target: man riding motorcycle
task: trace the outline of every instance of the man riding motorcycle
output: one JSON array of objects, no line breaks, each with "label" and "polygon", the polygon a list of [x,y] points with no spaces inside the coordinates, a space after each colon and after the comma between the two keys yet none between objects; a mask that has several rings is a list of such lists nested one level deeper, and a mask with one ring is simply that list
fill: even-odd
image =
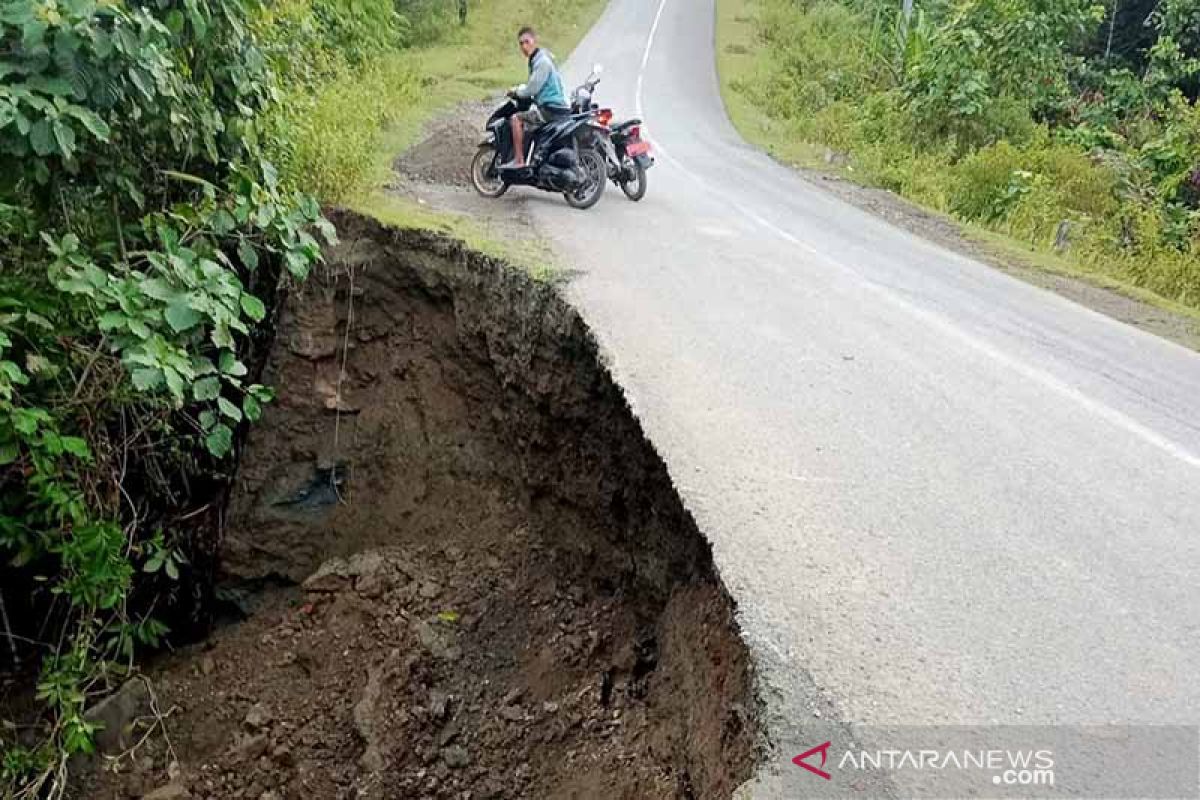
[{"label": "man riding motorcycle", "polygon": [[513,137],[514,157],[511,162],[502,165],[502,169],[523,167],[525,163],[525,135],[527,131],[531,133],[552,120],[569,115],[570,109],[559,73],[550,53],[538,47],[537,35],[533,28],[526,26],[518,32],[518,42],[522,53],[528,58],[529,74],[528,82],[509,91],[509,96],[518,100],[529,100],[534,103],[528,110],[512,116],[510,122]]}]

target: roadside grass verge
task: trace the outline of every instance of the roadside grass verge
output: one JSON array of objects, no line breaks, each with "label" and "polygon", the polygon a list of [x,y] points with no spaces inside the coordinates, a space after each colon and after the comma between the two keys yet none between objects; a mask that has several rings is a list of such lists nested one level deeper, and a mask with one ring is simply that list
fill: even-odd
[{"label": "roadside grass verge", "polygon": [[[884,188],[963,225],[965,234],[1002,259],[1019,254],[1022,265],[1082,280],[1196,319],[1200,310],[1200,230],[1171,222],[1179,208],[1166,205],[1164,187],[1145,166],[1157,142],[1127,143],[1123,149],[1087,149],[1069,140],[1074,132],[1035,123],[1020,102],[997,97],[989,136],[970,143],[928,133],[929,122],[906,102],[903,87],[870,57],[870,22],[849,3],[821,0],[799,4],[773,0],[717,0],[716,47],[721,90],[730,118],[743,137],[792,167],[827,171],[860,184]],[[1200,126],[1200,111],[1177,104],[1164,119],[1164,137],[1176,136],[1182,149]]]},{"label": "roadside grass verge", "polygon": [[564,60],[602,12],[607,0],[481,0],[471,3],[467,25],[459,27],[457,20],[441,29],[436,42],[385,53],[356,68],[343,70],[311,91],[297,92],[281,125],[293,130],[287,151],[277,156],[285,176],[314,192],[324,204],[346,206],[399,225],[436,229],[463,240],[476,249],[508,259],[537,275],[550,273],[548,248],[528,244],[493,240],[467,218],[430,209],[386,193],[394,158],[418,140],[425,124],[437,114],[462,102],[483,99],[525,79],[524,65],[515,44],[515,31],[524,23],[537,27],[542,44]]},{"label": "roadside grass verge", "polygon": [[548,244],[540,239],[499,239],[492,236],[471,217],[431,208],[408,199],[377,191],[362,198],[351,205],[352,209],[394,227],[435,231],[460,241],[472,250],[497,258],[521,268],[532,278],[541,282],[556,282],[563,275]]}]

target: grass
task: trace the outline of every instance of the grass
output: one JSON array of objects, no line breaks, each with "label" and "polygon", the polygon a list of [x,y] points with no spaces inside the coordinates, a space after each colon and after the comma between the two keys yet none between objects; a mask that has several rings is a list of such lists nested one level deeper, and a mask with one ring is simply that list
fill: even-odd
[{"label": "grass", "polygon": [[746,0],[717,0],[716,51],[721,94],[729,116],[735,127],[747,141],[763,149],[779,161],[796,167],[815,168],[823,166],[824,148],[816,144],[791,136],[787,125],[771,118],[742,91],[737,87],[767,72],[768,58],[765,48],[759,46],[755,32],[755,21],[751,14],[751,4]]},{"label": "grass", "polygon": [[1004,262],[1049,274],[1074,279],[1115,293],[1163,310],[1181,318],[1188,319],[1200,332],[1200,309],[1194,308],[1128,282],[1122,281],[1107,274],[1090,270],[1069,259],[1021,242],[1014,238],[988,229],[980,225],[951,220],[960,226],[965,237],[984,248],[994,257]]},{"label": "grass", "polygon": [[472,217],[433,209],[417,202],[380,191],[364,197],[350,206],[353,210],[398,228],[431,230],[458,240],[472,250],[500,259],[523,269],[536,280],[550,282],[558,280],[562,273],[548,244],[538,239],[498,239],[491,237]]},{"label": "grass", "polygon": [[[793,120],[773,118],[745,87],[761,86],[766,77],[780,74],[770,47],[762,40],[756,15],[763,9],[763,0],[717,0],[716,50],[721,92],[731,121],[744,138],[788,166],[826,171],[863,185],[883,186],[960,225],[964,234],[1001,261],[1015,261],[1024,267],[1081,280],[1191,319],[1200,321],[1200,303],[1183,283],[1160,276],[1187,273],[1177,262],[1187,256],[1164,251],[1137,261],[1114,254],[1094,241],[1082,242],[1070,258],[1054,253],[1046,230],[1070,214],[1063,200],[1076,205],[1092,197],[1086,182],[1061,197],[1048,198],[1040,205],[1029,200],[1025,219],[1016,214],[1003,224],[988,225],[951,215],[951,195],[961,199],[965,170],[939,161],[936,154],[919,156],[905,152],[903,147],[859,141],[852,132],[839,128],[836,115],[803,116]],[[825,155],[831,150],[807,135],[805,130],[848,139],[850,144],[832,150],[851,150],[852,158],[829,164]],[[1059,172],[1100,180],[1083,157],[1073,166],[1060,150],[1042,150],[1048,163],[1057,156]],[[1093,232],[1114,216],[1109,210],[1091,211],[1098,224],[1091,227]],[[1009,176],[1013,168],[1008,164],[991,167]],[[1049,175],[1055,175],[1056,163],[1046,165]],[[1051,180],[1051,189],[1067,185]],[[1024,152],[1015,158],[1030,158]]]}]

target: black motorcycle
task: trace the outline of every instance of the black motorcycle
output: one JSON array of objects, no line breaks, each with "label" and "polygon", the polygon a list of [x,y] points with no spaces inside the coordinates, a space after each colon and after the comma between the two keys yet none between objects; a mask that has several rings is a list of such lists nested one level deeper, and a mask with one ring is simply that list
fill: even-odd
[{"label": "black motorcycle", "polygon": [[545,124],[526,138],[525,166],[517,168],[501,168],[513,160],[513,145],[509,117],[530,107],[530,102],[510,99],[491,115],[486,125],[486,135],[473,159],[471,170],[472,182],[478,192],[485,197],[498,198],[514,185],[527,185],[546,191],[562,193],[569,205],[584,210],[596,204],[603,194],[607,175],[608,129],[599,123],[592,111],[573,113]]},{"label": "black motorcycle", "polygon": [[619,186],[628,198],[636,202],[643,198],[647,190],[647,170],[656,163],[650,153],[650,143],[641,138],[642,120],[636,118],[612,124],[612,109],[602,109],[593,100],[594,89],[599,82],[598,68],[572,95],[572,113],[592,112],[609,133],[606,150],[607,176]]}]

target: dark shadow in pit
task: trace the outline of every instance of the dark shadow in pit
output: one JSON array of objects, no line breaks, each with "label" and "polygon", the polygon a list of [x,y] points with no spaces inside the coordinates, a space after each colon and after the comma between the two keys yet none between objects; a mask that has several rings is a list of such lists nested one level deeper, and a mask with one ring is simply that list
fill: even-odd
[{"label": "dark shadow in pit", "polygon": [[[343,242],[329,253],[329,275],[295,292],[285,307],[264,381],[279,388],[279,399],[250,437],[234,492],[223,549],[224,595],[247,610],[247,621],[220,629],[208,643],[165,659],[154,675],[162,707],[179,706],[168,727],[184,773],[176,781],[211,797],[432,797],[727,798],[753,772],[757,731],[749,655],[736,630],[731,601],[715,574],[709,547],[674,490],[666,470],[598,357],[595,342],[574,310],[551,288],[433,234],[397,231],[347,212],[334,215]],[[170,757],[149,751],[151,767],[105,780],[96,796],[155,788]]]}]

